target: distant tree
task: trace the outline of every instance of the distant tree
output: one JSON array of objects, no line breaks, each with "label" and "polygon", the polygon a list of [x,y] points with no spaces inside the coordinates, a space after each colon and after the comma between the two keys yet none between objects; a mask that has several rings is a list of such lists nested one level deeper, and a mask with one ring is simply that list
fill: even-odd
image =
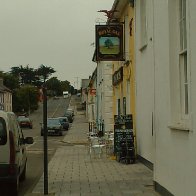
[{"label": "distant tree", "polygon": [[51,95],[62,95],[61,84],[60,80],[57,79],[57,77],[54,77],[50,78],[50,79],[46,81],[47,90],[51,90],[49,91],[53,94]]},{"label": "distant tree", "polygon": [[46,81],[49,77],[51,75],[56,72],[52,67],[48,67],[42,64],[40,66],[36,71],[36,75],[42,79],[44,83],[45,81],[46,83]]},{"label": "distant tree", "polygon": [[20,84],[19,83],[19,78],[12,75],[13,74],[7,73],[5,74],[4,75],[4,85],[10,89],[11,90],[13,90],[19,88]]},{"label": "distant tree", "polygon": [[34,69],[29,67],[28,65],[25,67],[23,67],[23,71],[20,75],[22,78],[24,84],[32,84],[33,82],[34,80],[35,82],[35,77],[36,73]]},{"label": "distant tree", "polygon": [[61,90],[64,91],[69,91],[70,93],[70,86],[71,88],[70,82],[66,80],[67,81],[61,81]]},{"label": "distant tree", "polygon": [[4,75],[3,71],[0,71],[0,76],[2,79]]},{"label": "distant tree", "polygon": [[36,87],[29,85],[24,85],[19,88],[14,90],[13,95],[14,95],[13,104],[13,111],[17,113],[21,112],[25,112],[28,113],[37,109],[38,107],[38,89]]},{"label": "distant tree", "polygon": [[10,73],[16,77],[20,78],[19,79],[21,84],[34,84],[32,83],[36,82],[37,78],[36,77],[36,73],[35,69],[29,67],[29,65],[24,66],[20,65],[19,67],[12,67]]},{"label": "distant tree", "polygon": [[0,77],[3,78],[3,84],[8,88],[11,90],[15,89],[19,87],[19,82],[18,77],[16,77],[9,73],[5,73],[1,71],[0,73]]},{"label": "distant tree", "polygon": [[16,67],[11,67],[11,69],[10,73],[15,76],[18,77],[19,77],[21,72],[23,72],[23,66],[21,65],[17,67],[15,66]]}]

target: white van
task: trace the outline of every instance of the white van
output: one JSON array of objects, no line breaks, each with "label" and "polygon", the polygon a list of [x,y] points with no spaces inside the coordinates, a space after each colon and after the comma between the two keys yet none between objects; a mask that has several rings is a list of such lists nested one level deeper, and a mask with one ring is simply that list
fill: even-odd
[{"label": "white van", "polygon": [[19,186],[19,180],[24,180],[26,176],[26,168],[27,160],[26,149],[25,144],[32,144],[33,142],[33,138],[31,137],[24,138],[22,131],[19,125],[15,115],[13,112],[9,112],[1,111],[0,109],[0,183],[8,183],[10,184],[15,196],[17,194]]},{"label": "white van", "polygon": [[69,98],[69,92],[67,91],[63,91],[63,97],[65,98]]}]

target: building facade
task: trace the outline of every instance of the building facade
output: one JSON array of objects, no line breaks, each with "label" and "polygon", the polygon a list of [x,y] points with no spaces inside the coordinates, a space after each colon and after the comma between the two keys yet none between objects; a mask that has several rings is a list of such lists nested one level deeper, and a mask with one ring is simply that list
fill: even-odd
[{"label": "building facade", "polygon": [[[96,97],[97,119],[102,121],[106,117],[108,108],[113,111],[111,118],[115,115],[133,114],[134,131],[136,131],[137,151],[138,158],[150,168],[153,170],[153,174],[155,189],[163,195],[176,195],[180,196],[189,195],[195,195],[196,191],[195,181],[196,177],[196,154],[194,149],[196,148],[196,93],[195,89],[196,81],[196,67],[193,62],[196,62],[196,41],[195,37],[196,31],[195,25],[196,17],[195,11],[196,7],[196,0],[153,0],[149,1],[143,0],[130,1],[126,0],[115,0],[111,10],[118,10],[114,14],[114,18],[124,25],[124,61],[116,61],[111,63],[112,71],[112,83],[108,83],[104,77],[105,69],[107,66],[107,62],[97,62],[97,82]],[[113,94],[113,103],[111,107],[105,99],[109,84],[112,84]]]},{"label": "building facade", "polygon": [[96,95],[97,79],[97,68],[96,68],[93,73],[90,79],[90,81],[88,87],[88,91],[87,112],[87,116],[89,123],[91,123],[89,122],[95,123],[97,118],[96,113],[97,115],[96,108]]},{"label": "building facade", "polygon": [[112,115],[113,108],[112,101],[113,97],[112,78],[112,62],[107,61],[99,61],[101,62],[97,62],[97,78],[96,97],[96,113],[97,111],[96,117],[97,117],[96,121],[97,127],[99,130],[103,130],[105,132],[109,131],[113,131],[113,113]]},{"label": "building facade", "polygon": [[135,0],[136,16],[136,45],[135,49],[136,57],[136,118],[138,154],[149,163],[153,166],[155,189],[165,195],[176,195],[180,196],[189,195],[195,195],[196,191],[195,181],[196,175],[195,171],[196,167],[196,158],[195,154],[196,140],[195,127],[196,129],[196,109],[195,105],[196,95],[195,91],[196,79],[196,69],[194,64],[196,56],[193,55],[196,49],[196,42],[195,35],[196,31],[195,24],[196,16],[195,12],[196,4],[195,0],[175,0],[171,1],[163,0],[155,0],[151,1]]},{"label": "building facade", "polygon": [[118,12],[115,12],[113,17],[119,21],[119,24],[123,24],[124,34],[123,32],[124,52],[124,61],[114,61],[113,64],[113,115],[132,115],[133,121],[133,128],[134,134],[136,137],[135,114],[135,64],[134,41],[134,7],[132,3],[126,0],[120,1],[115,1],[112,8],[114,10],[118,10]]},{"label": "building facade", "polygon": [[4,79],[0,78],[0,109],[8,112],[12,111],[12,91],[5,86],[3,84],[3,80]]}]

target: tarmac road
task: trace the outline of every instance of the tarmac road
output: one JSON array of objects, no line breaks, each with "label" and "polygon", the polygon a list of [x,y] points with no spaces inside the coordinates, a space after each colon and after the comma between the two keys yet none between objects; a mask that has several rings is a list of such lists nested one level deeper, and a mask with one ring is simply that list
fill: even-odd
[{"label": "tarmac road", "polygon": [[[23,131],[24,137],[31,136],[34,138],[34,142],[32,145],[28,145],[27,148],[27,153],[28,159],[27,168],[26,179],[25,181],[20,183],[19,192],[19,196],[23,196],[29,193],[31,193],[38,181],[43,172],[44,167],[43,150],[43,138],[40,134],[40,123],[42,122],[43,116],[43,105],[41,102],[39,109],[33,112],[30,116],[33,122],[33,129],[25,128],[23,128]],[[66,108],[68,107],[70,99],[66,99],[60,98],[58,99],[49,99],[48,102],[47,107],[48,112],[47,110],[48,117],[55,117],[62,116],[64,113]],[[59,146],[63,146],[64,144],[61,140],[65,137],[66,133],[66,131],[65,130],[65,135],[61,136],[48,136],[48,161],[50,161]],[[9,189],[9,185],[5,185],[5,186],[0,187],[0,195],[3,196],[11,196],[12,194]]]},{"label": "tarmac road", "polygon": [[[30,117],[33,121],[33,129],[25,129],[23,130],[24,136],[33,136],[35,141],[33,145],[27,146],[28,157],[27,178],[25,181],[20,184],[20,187],[19,196],[22,196],[28,193],[32,192],[33,189],[42,174],[44,169],[43,148],[43,138],[40,134],[40,123],[42,122],[43,116],[43,109],[42,104],[41,104],[39,109],[33,113]],[[65,99],[61,98],[56,100],[50,99],[48,100],[47,109],[48,117],[55,117],[62,116],[64,113],[69,104],[69,99]],[[52,158],[58,147],[64,145],[61,141],[64,137],[65,136],[48,136],[48,162]],[[66,135],[66,130],[65,133]]]}]

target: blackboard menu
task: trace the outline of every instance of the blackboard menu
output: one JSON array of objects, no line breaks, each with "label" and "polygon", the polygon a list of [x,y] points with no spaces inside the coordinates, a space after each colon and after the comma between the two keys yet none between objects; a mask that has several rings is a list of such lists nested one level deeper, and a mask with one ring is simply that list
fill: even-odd
[{"label": "blackboard menu", "polygon": [[114,154],[116,154],[120,148],[120,144],[122,140],[126,140],[127,145],[134,147],[134,143],[133,128],[133,121],[131,113],[126,115],[114,115],[114,148]]},{"label": "blackboard menu", "polygon": [[116,154],[116,153],[120,148],[120,144],[122,140],[126,140],[127,145],[128,145],[132,147],[134,146],[134,142],[133,129],[115,129],[114,132],[114,154]]},{"label": "blackboard menu", "polygon": [[132,129],[133,129],[133,122],[132,115],[130,114],[126,114],[128,115],[114,115],[114,122],[116,126],[118,125],[122,126],[120,125],[125,125],[125,128]]}]

